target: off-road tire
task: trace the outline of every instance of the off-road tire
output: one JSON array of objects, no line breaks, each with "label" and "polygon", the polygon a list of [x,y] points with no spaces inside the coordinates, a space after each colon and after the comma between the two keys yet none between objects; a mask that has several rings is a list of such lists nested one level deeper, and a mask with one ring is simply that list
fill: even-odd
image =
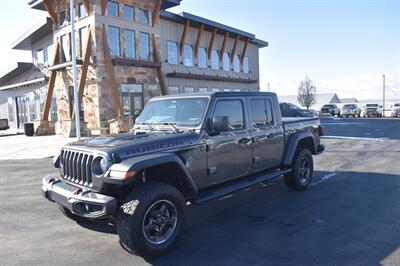
[{"label": "off-road tire", "polygon": [[[176,243],[179,232],[182,225],[184,216],[185,200],[181,192],[174,187],[165,183],[155,182],[149,182],[135,189],[126,197],[124,202],[118,210],[117,219],[117,230],[121,244],[127,251],[141,255],[145,257],[154,257],[162,255],[166,253],[172,249]],[[144,219],[147,212],[151,206],[161,200],[166,200],[172,202],[175,206],[177,210],[177,223],[175,229],[169,239],[165,242],[157,245],[150,242],[146,239],[143,227]]]},{"label": "off-road tire", "polygon": [[[292,170],[290,173],[284,175],[284,181],[287,187],[292,190],[301,191],[306,190],[310,184],[313,176],[313,158],[311,153],[309,149],[305,148],[299,148],[297,150],[291,166]],[[300,181],[300,175],[299,166],[304,157],[308,160],[310,164],[309,175],[305,182]]]}]

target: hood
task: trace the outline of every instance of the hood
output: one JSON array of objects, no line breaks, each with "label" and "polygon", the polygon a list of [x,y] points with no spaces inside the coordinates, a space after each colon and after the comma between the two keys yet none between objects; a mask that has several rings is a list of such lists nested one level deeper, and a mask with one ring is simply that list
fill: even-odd
[{"label": "hood", "polygon": [[107,154],[110,158],[112,154],[117,155],[122,159],[145,154],[170,150],[177,149],[185,149],[200,143],[200,135],[194,131],[190,131],[188,132],[173,133],[157,132],[145,133],[137,134],[133,132],[129,133],[97,137],[84,139],[79,142],[74,142],[67,145],[65,147],[91,153],[98,153]]}]

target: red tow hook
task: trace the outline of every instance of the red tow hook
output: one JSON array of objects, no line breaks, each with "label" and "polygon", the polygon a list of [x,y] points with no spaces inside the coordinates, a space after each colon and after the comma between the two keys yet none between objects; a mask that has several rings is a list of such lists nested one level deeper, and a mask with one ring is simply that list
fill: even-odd
[{"label": "red tow hook", "polygon": [[82,189],[81,188],[77,188],[74,192],[73,194],[75,195],[79,195],[82,191]]}]

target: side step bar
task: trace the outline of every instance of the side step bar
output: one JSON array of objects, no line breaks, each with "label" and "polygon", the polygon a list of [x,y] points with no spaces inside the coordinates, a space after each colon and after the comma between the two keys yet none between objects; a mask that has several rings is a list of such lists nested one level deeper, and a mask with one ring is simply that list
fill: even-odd
[{"label": "side step bar", "polygon": [[245,189],[259,183],[264,182],[271,179],[279,177],[292,171],[291,169],[287,168],[283,168],[275,170],[272,171],[262,172],[233,182],[228,184],[222,184],[210,189],[200,193],[193,199],[191,201],[192,204],[201,204],[221,197],[239,190]]}]

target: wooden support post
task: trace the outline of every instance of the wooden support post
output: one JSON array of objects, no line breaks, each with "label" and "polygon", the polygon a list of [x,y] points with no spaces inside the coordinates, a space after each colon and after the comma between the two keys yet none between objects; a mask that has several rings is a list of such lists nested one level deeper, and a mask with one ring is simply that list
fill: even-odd
[{"label": "wooden support post", "polygon": [[91,12],[90,7],[89,0],[83,0],[82,2],[84,6],[87,13],[88,14],[92,13]]},{"label": "wooden support post", "polygon": [[157,23],[158,25],[158,23],[160,19],[160,13],[161,7],[163,0],[157,0],[152,16],[152,24],[154,28]]},{"label": "wooden support post", "polygon": [[243,64],[244,59],[246,55],[247,51],[248,44],[250,40],[248,37],[245,42],[245,43],[241,56],[240,60],[240,64]]},{"label": "wooden support post", "polygon": [[[79,103],[81,103],[83,99],[83,95],[86,82],[87,75],[90,62],[91,48],[91,29],[90,24],[87,28],[88,34],[85,43],[87,44],[86,45],[84,53],[83,62],[80,74],[78,89],[78,99]],[[74,107],[71,117],[71,119],[75,119],[75,109]]]},{"label": "wooden support post", "polygon": [[105,26],[103,23],[102,28],[103,50],[104,59],[106,68],[106,72],[108,76],[107,81],[112,91],[113,103],[114,101],[115,114],[116,118],[121,118],[122,116],[122,109],[118,93],[117,83],[115,78],[114,71],[110,54],[107,35],[105,28]]},{"label": "wooden support post", "polygon": [[202,24],[199,28],[196,41],[194,53],[196,60],[198,57],[198,53],[200,46],[203,35],[204,29],[204,24]]},{"label": "wooden support post", "polygon": [[215,28],[212,33],[212,34],[209,45],[208,50],[208,61],[212,60],[211,59],[212,52],[216,36],[217,32],[217,28]]},{"label": "wooden support post", "polygon": [[[44,121],[48,121],[48,118],[51,105],[52,97],[54,89],[56,78],[57,72],[58,71],[54,70],[50,72],[50,78],[48,84],[47,91],[44,108],[42,119]],[[59,63],[59,61],[60,55],[59,57],[60,41],[58,37],[55,42],[54,50],[53,54],[52,65],[55,65]]]},{"label": "wooden support post", "polygon": [[187,20],[184,26],[184,27],[181,38],[179,50],[180,56],[182,56],[183,52],[186,39],[187,32],[189,27],[190,22],[191,21]]},{"label": "wooden support post", "polygon": [[49,0],[43,0],[43,3],[52,21],[55,26],[58,26],[58,19],[57,15],[54,10],[50,3],[49,4]]},{"label": "wooden support post", "polygon": [[[162,70],[162,66],[160,64],[160,66],[156,68],[157,74],[159,81],[161,92],[162,95],[167,95],[167,91],[165,81]],[[161,60],[160,50],[157,43],[155,34],[150,35],[152,36],[153,49],[154,61],[156,63],[162,63]]]},{"label": "wooden support post", "polygon": [[237,46],[239,39],[239,35],[238,35],[235,40],[235,41],[231,52],[230,61],[232,65],[235,55]]},{"label": "wooden support post", "polygon": [[226,49],[227,41],[229,36],[229,32],[226,32],[224,36],[223,42],[222,45],[220,54],[221,54],[220,58],[220,62],[224,61],[223,60],[223,56]]},{"label": "wooden support post", "polygon": [[104,16],[106,13],[107,8],[108,0],[101,0],[101,12],[102,10],[101,14]]}]

